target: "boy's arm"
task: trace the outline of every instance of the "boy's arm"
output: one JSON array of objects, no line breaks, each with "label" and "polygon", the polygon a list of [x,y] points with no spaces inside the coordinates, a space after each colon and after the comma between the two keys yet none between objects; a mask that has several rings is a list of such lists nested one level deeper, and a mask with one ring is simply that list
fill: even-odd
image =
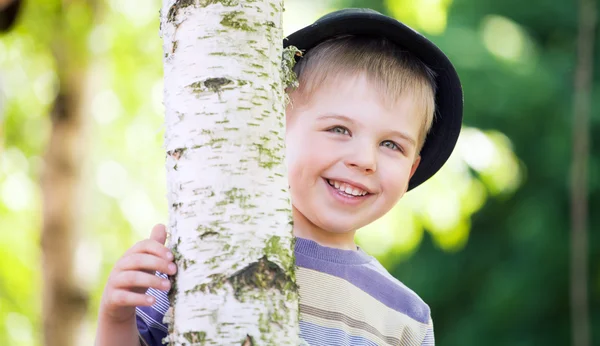
[{"label": "boy's arm", "polygon": [[114,323],[109,320],[100,318],[98,321],[97,334],[95,346],[123,345],[126,346],[141,346],[137,330],[136,319],[134,318],[127,323]]},{"label": "boy's arm", "polygon": [[[137,328],[143,346],[162,345],[162,340],[167,336],[168,326],[163,321],[165,315],[170,305],[168,298],[168,292],[154,289],[149,289],[145,294],[154,298],[155,304],[151,306],[140,306],[136,308]],[[157,271],[156,275],[163,278],[167,278],[168,276]]]},{"label": "boy's arm", "polygon": [[434,334],[433,327],[433,323],[431,319],[430,319],[428,328],[424,339],[421,345],[422,346],[434,346],[435,344]]},{"label": "boy's arm", "polygon": [[[145,307],[152,309],[159,297],[147,294],[148,291],[168,290],[171,286],[166,274],[159,274],[159,272],[166,273],[173,275],[176,271],[176,266],[173,262],[173,256],[170,250],[164,246],[166,235],[165,225],[158,225],[153,228],[151,237],[138,243],[132,247],[118,260],[110,274],[100,304],[95,346],[140,346],[140,337],[143,329],[145,342],[151,345],[161,345],[161,339],[156,339],[151,327],[151,320],[147,321],[147,314],[141,311],[142,316],[138,317],[135,311]],[[165,291],[164,298],[168,304],[168,300]]]}]

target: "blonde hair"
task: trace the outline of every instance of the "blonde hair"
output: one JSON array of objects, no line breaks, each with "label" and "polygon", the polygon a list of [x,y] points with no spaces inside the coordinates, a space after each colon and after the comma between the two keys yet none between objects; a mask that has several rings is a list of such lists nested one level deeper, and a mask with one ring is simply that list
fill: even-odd
[{"label": "blonde hair", "polygon": [[355,75],[361,73],[366,73],[367,78],[371,81],[381,94],[383,102],[390,107],[396,103],[404,92],[411,92],[413,96],[423,111],[421,115],[423,120],[421,130],[419,134],[417,151],[420,151],[433,122],[435,109],[435,73],[419,59],[408,51],[383,38],[347,35],[331,39],[322,43],[311,49],[299,60],[293,70],[298,75],[299,87],[292,92],[298,94],[293,99],[308,100],[313,92],[326,81],[330,81],[341,76]]}]

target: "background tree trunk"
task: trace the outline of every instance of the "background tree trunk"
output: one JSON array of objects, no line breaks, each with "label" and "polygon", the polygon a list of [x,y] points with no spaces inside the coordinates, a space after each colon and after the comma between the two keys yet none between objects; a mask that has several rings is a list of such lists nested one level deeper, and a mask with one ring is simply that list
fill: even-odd
[{"label": "background tree trunk", "polygon": [[164,0],[161,14],[161,32],[164,42],[164,54],[166,130],[165,141],[169,212],[170,246],[174,251],[179,269],[170,296],[172,307],[165,318],[171,328],[167,340],[174,345],[205,345],[297,345],[298,333],[297,292],[294,275],[293,239],[291,231],[291,213],[284,156],[284,89],[282,81],[282,0]]},{"label": "background tree trunk", "polygon": [[59,91],[51,113],[52,129],[44,160],[44,167],[41,179],[43,202],[43,222],[41,238],[43,283],[43,326],[45,346],[67,346],[76,345],[88,305],[88,294],[81,288],[73,274],[74,265],[73,260],[74,249],[78,239],[76,229],[79,198],[80,176],[85,147],[83,129],[85,118],[82,113],[82,99],[88,54],[84,45],[87,30],[73,27],[67,18],[71,6],[79,6],[78,10],[86,9],[93,13],[87,1],[60,1],[56,5],[57,12],[47,14],[54,18],[52,49],[59,78]]},{"label": "background tree trunk", "polygon": [[575,80],[573,114],[573,143],[571,169],[571,274],[570,280],[572,341],[574,346],[589,346],[591,341],[588,301],[588,206],[588,172],[590,128],[590,116],[593,69],[593,57],[597,16],[597,8],[594,0],[579,0],[579,23],[577,47],[577,65],[575,73]]},{"label": "background tree trunk", "polygon": [[21,0],[0,0],[0,33],[7,31],[12,27],[16,20],[19,14],[22,2]]}]

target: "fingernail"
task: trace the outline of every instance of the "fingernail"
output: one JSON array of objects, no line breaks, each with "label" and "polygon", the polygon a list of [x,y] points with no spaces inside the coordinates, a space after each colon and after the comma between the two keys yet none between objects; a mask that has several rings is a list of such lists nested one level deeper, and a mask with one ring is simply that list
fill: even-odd
[{"label": "fingernail", "polygon": [[176,265],[172,263],[171,262],[168,266],[169,271],[172,273],[174,273],[176,269]]},{"label": "fingernail", "polygon": [[163,280],[162,282],[162,286],[166,288],[170,286],[170,281],[166,280]]},{"label": "fingernail", "polygon": [[149,296],[149,297],[146,298],[147,302],[149,303],[153,303],[153,298]]},{"label": "fingernail", "polygon": [[173,254],[171,252],[167,252],[166,255],[167,259],[171,260],[172,258],[173,260]]}]

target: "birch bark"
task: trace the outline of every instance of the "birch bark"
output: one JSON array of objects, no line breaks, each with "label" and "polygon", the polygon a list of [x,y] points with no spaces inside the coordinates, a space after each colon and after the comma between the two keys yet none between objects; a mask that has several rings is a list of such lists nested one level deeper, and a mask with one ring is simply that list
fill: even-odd
[{"label": "birch bark", "polygon": [[174,251],[179,270],[170,293],[171,306],[165,319],[169,326],[168,342],[173,345],[298,345],[298,305],[294,271],[293,240],[291,230],[291,211],[284,158],[285,114],[282,62],[282,24],[283,0],[164,0],[161,12],[161,34],[164,42],[165,108],[165,142],[169,213],[170,246]]}]

